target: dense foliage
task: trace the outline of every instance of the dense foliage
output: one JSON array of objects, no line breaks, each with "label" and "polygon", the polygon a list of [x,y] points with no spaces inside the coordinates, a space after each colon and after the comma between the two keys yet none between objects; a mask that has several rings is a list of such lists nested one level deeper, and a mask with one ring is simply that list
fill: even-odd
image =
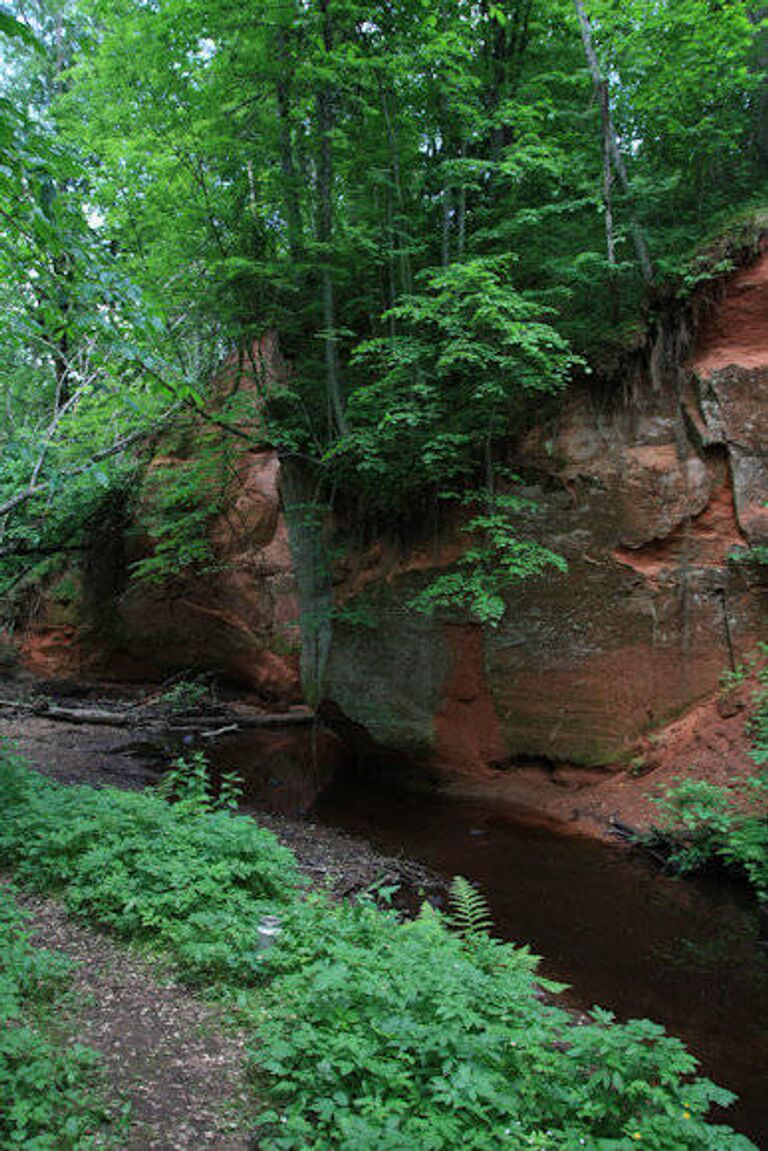
[{"label": "dense foliage", "polygon": [[[766,31],[760,6],[745,0],[636,0],[618,5],[611,0],[280,0],[205,0],[19,0],[0,28],[3,61],[0,112],[0,275],[4,322],[0,338],[0,577],[7,586],[63,548],[78,548],[114,488],[136,494],[136,446],[177,413],[207,404],[216,363],[232,354],[249,379],[237,412],[221,412],[220,424],[244,441],[270,440],[312,473],[322,493],[346,499],[360,515],[417,517],[438,492],[490,483],[507,441],[603,349],[635,339],[660,293],[686,289],[712,270],[690,259],[701,242],[761,201],[766,168]],[[135,574],[153,578],[205,559],[207,467],[171,471],[154,520],[161,560]],[[277,331],[290,371],[263,355],[266,332]]]},{"label": "dense foliage", "polygon": [[696,872],[715,860],[746,876],[760,901],[768,901],[768,773],[762,772],[756,776],[721,786],[693,778],[679,782],[658,802],[661,814],[660,827],[650,836],[669,849],[670,864],[684,873]]},{"label": "dense foliage", "polygon": [[13,863],[17,879],[48,889],[62,889],[68,906],[131,938],[151,940],[178,955],[189,972],[207,980],[220,975],[245,981],[253,978],[252,958],[256,950],[259,918],[293,896],[298,882],[294,861],[269,832],[258,828],[251,819],[230,817],[227,807],[211,810],[193,770],[186,789],[191,802],[172,807],[153,794],[54,786],[5,756],[2,769],[3,793],[9,802],[0,832],[0,859]]},{"label": "dense foliage", "polygon": [[[369,896],[349,905],[302,892],[291,856],[271,835],[228,809],[231,793],[213,799],[202,762],[176,768],[168,786],[177,799],[171,806],[161,796],[58,786],[32,773],[7,750],[0,759],[5,820],[0,826],[0,858],[24,883],[59,892],[72,910],[125,936],[166,951],[186,976],[226,995],[253,1031],[252,1059],[260,1092],[269,1089],[274,1104],[261,1114],[260,1146],[266,1149],[377,1148],[399,1151],[508,1147],[554,1149],[649,1147],[661,1151],[755,1151],[748,1139],[705,1122],[710,1105],[727,1103],[733,1096],[694,1075],[696,1062],[679,1041],[648,1020],[619,1024],[598,1008],[583,1022],[541,998],[542,980],[527,949],[496,943],[488,933],[483,904],[459,883],[455,893],[455,932],[443,916],[427,907],[410,923]],[[259,949],[258,925],[265,912],[280,914],[283,930],[270,950]]]},{"label": "dense foliage", "polygon": [[15,1148],[39,1151],[78,1151],[112,1145],[108,1131],[110,1116],[102,1101],[96,1053],[56,1035],[52,1020],[62,1007],[69,977],[69,963],[63,956],[32,946],[10,887],[0,883],[0,1100],[0,1146],[8,1151]]}]

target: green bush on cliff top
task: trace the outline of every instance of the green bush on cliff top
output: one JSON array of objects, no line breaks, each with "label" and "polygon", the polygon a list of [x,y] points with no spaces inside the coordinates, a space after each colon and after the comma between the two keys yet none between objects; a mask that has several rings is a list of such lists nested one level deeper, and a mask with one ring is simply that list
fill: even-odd
[{"label": "green bush on cliff top", "polygon": [[[480,930],[470,938],[451,932],[445,918],[428,907],[411,923],[367,896],[354,904],[333,904],[325,895],[303,895],[292,856],[251,820],[211,808],[210,796],[170,805],[159,796],[55,785],[30,772],[16,759],[0,751],[0,789],[4,797],[4,819],[0,827],[0,863],[13,866],[20,880],[60,892],[71,909],[126,936],[166,950],[190,978],[206,981],[238,1005],[240,1016],[253,1030],[252,1064],[271,1094],[272,1106],[261,1115],[260,1146],[268,1151],[340,1147],[349,1151],[450,1151],[456,1148],[622,1149],[637,1146],[663,1151],[755,1151],[748,1139],[704,1120],[711,1105],[731,1102],[731,1094],[694,1075],[696,1062],[680,1042],[647,1020],[619,1024],[598,1008],[578,1026],[567,1011],[543,1002],[535,959],[524,949],[496,942]],[[282,915],[283,931],[273,949],[259,953],[256,927],[265,910]]]}]

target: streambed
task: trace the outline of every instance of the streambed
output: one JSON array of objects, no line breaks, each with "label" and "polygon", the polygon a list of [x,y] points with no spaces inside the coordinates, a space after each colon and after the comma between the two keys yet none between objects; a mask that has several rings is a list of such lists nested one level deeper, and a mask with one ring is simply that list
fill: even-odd
[{"label": "streambed", "polygon": [[275,732],[249,732],[222,739],[215,747],[215,763],[240,771],[246,782],[246,801],[288,814],[309,814],[313,822],[364,837],[383,853],[401,853],[445,875],[462,874],[478,883],[490,902],[498,936],[529,945],[544,958],[543,973],[570,983],[569,1002],[582,1010],[599,1003],[623,1018],[650,1017],[684,1039],[701,1063],[702,1072],[737,1093],[740,1101],[720,1117],[761,1146],[768,1148],[768,921],[745,890],[721,879],[682,880],[665,874],[639,853],[580,835],[562,834],[505,807],[414,791],[379,774],[363,773],[354,763],[334,774],[335,754],[331,741],[312,747],[310,733],[285,739]]}]

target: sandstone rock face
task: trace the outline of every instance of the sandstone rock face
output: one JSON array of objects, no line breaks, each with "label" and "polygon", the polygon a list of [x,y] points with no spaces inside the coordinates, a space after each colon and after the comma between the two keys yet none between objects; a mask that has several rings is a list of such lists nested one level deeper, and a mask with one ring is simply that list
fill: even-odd
[{"label": "sandstone rock face", "polygon": [[[530,522],[531,535],[569,559],[569,573],[548,575],[510,594],[507,615],[498,630],[414,620],[406,605],[414,589],[409,563],[374,564],[387,587],[378,625],[363,636],[359,629],[335,626],[325,676],[325,695],[379,743],[424,755],[436,764],[468,772],[529,757],[588,765],[607,764],[625,756],[643,733],[659,727],[716,689],[720,674],[766,636],[766,592],[746,569],[728,560],[731,554],[768,538],[768,252],[754,266],[735,277],[700,332],[689,364],[681,365],[677,386],[637,386],[631,402],[593,390],[574,394],[555,422],[528,435],[513,463],[523,474],[540,512]],[[349,566],[335,592],[342,601],[371,566],[370,553]],[[452,540],[444,540],[441,562],[453,558]]]},{"label": "sandstone rock face", "polygon": [[119,630],[124,650],[151,675],[184,669],[212,671],[274,703],[286,703],[300,700],[298,607],[289,546],[278,486],[280,467],[275,451],[249,451],[240,456],[225,511],[213,520],[209,532],[217,563],[212,573],[155,586],[141,582],[130,584],[118,601]]},{"label": "sandstone rock face", "polygon": [[[133,580],[116,599],[120,647],[138,663],[146,665],[153,674],[183,669],[212,671],[275,706],[301,700],[299,605],[280,487],[281,469],[276,452],[272,448],[244,450],[215,425],[203,429],[214,436],[215,455],[230,460],[229,477],[218,511],[208,524],[208,538],[214,562],[204,574],[184,576],[156,585]],[[247,356],[231,356],[220,370],[215,389],[217,410],[255,441],[267,437],[263,415],[265,393],[287,373],[273,332],[265,334]],[[174,467],[173,459],[153,461],[152,467]]]},{"label": "sandstone rock face", "polygon": [[[275,707],[301,701],[299,606],[280,488],[280,465],[275,450],[241,450],[239,438],[234,450],[227,434],[203,423],[198,430],[221,438],[213,450],[229,461],[223,497],[211,491],[212,515],[207,528],[213,559],[199,575],[186,570],[160,582],[131,578],[131,565],[153,554],[152,535],[137,529],[137,523],[122,525],[104,545],[105,556],[89,555],[80,589],[63,621],[54,586],[24,643],[23,655],[27,668],[47,676],[77,676],[156,681],[173,672],[212,672]],[[266,336],[245,361],[233,358],[224,365],[217,384],[217,409],[236,400],[240,428],[257,441],[264,432],[262,393],[283,370],[274,336]],[[139,499],[140,511],[145,491],[164,483],[164,476],[186,465],[189,458],[165,450],[150,462]],[[188,455],[194,456],[195,435]]]},{"label": "sandstone rock face", "polygon": [[[498,630],[415,614],[408,602],[427,580],[456,561],[464,544],[459,524],[415,542],[405,552],[384,540],[331,561],[333,525],[305,522],[296,511],[310,499],[299,476],[282,472],[274,451],[244,451],[238,456],[224,510],[208,526],[217,561],[213,572],[158,586],[129,582],[114,592],[112,642],[103,663],[113,673],[152,676],[182,668],[213,670],[274,704],[300,699],[299,647],[304,697],[346,721],[361,739],[441,768],[473,773],[533,758],[579,765],[616,763],[643,737],[716,690],[720,674],[766,637],[766,591],[754,569],[728,560],[733,553],[768,540],[768,251],[751,267],[735,276],[699,331],[689,362],[680,365],[676,381],[635,383],[629,401],[620,380],[575,391],[554,420],[531,431],[510,462],[524,477],[525,492],[539,508],[520,529],[568,559],[568,574],[551,573],[508,594],[508,611]],[[71,659],[77,636],[59,631],[48,638],[38,632],[28,647],[30,661],[49,671]],[[263,374],[246,384],[257,391],[281,369],[273,341],[256,350]]]},{"label": "sandstone rock face", "polygon": [[754,265],[734,277],[723,300],[705,325],[693,358],[692,367],[699,385],[704,444],[720,444],[726,447],[730,461],[736,510],[740,527],[754,544],[768,540],[768,510],[765,505],[768,488],[768,354],[768,249]]}]

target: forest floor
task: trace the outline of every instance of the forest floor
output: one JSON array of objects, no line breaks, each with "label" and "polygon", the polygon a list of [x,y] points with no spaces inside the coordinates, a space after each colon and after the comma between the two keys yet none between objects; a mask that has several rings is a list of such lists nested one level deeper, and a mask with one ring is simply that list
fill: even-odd
[{"label": "forest floor", "polygon": [[[245,1082],[245,1036],[227,1025],[220,1009],[195,997],[155,960],[150,962],[116,939],[73,920],[57,901],[18,890],[15,902],[28,914],[33,944],[67,955],[75,964],[71,1015],[64,1027],[76,1040],[98,1052],[112,1098],[131,1101],[131,1127],[123,1151],[243,1151],[257,1146],[249,1132],[255,1104]],[[23,709],[0,711],[0,738],[8,740],[35,770],[62,783],[140,790],[158,783],[159,769],[130,752],[140,734],[106,726],[63,722]],[[414,907],[424,895],[442,901],[446,881],[414,861],[382,855],[364,840],[306,821],[260,811],[251,813],[293,851],[311,885],[328,889],[338,898],[348,897],[378,881],[402,887],[401,906]],[[95,707],[96,703],[58,696],[56,706]],[[130,707],[131,700],[100,700],[99,707]],[[1,694],[8,703],[13,691],[6,683]],[[0,875],[0,884],[13,877]]]},{"label": "forest floor", "polygon": [[[71,920],[58,902],[19,892],[18,903],[29,915],[34,944],[69,955],[76,965],[72,1017],[64,1022],[79,1041],[99,1052],[113,1098],[131,1100],[132,1120],[124,1151],[246,1151],[257,1146],[252,1137],[254,1100],[245,1083],[246,1037],[228,1024],[222,1010],[193,996],[160,962],[149,962],[117,940]],[[543,822],[561,830],[604,837],[624,825],[642,829],[653,823],[653,797],[684,773],[724,784],[737,773],[754,771],[745,726],[754,687],[748,684],[700,705],[639,745],[631,763],[611,772],[533,764],[471,777],[442,780],[442,792],[517,808],[523,819]],[[17,685],[6,682],[0,692],[0,737],[9,740],[36,770],[63,783],[140,790],[158,783],[160,765],[137,754],[135,749],[165,721],[161,713],[131,718],[130,728],[63,721],[31,706],[28,688],[15,695]],[[402,904],[411,907],[425,895],[439,903],[445,896],[445,880],[414,861],[382,854],[364,840],[305,819],[246,809],[293,851],[310,882],[343,898],[380,881],[403,888]],[[137,701],[126,695],[95,689],[84,698],[58,691],[49,696],[61,708],[133,711]]]},{"label": "forest floor", "polygon": [[[75,1041],[97,1051],[112,1102],[130,1101],[130,1125],[121,1148],[127,1151],[242,1151],[257,1146],[250,1135],[253,1098],[244,1081],[246,1036],[224,1023],[221,1010],[194,997],[155,961],[150,963],[125,945],[95,929],[73,921],[57,901],[16,890],[15,902],[26,914],[33,944],[67,956],[73,963],[72,994],[67,997],[66,1015],[60,1022]],[[0,883],[8,883],[9,877],[0,875]]]}]

